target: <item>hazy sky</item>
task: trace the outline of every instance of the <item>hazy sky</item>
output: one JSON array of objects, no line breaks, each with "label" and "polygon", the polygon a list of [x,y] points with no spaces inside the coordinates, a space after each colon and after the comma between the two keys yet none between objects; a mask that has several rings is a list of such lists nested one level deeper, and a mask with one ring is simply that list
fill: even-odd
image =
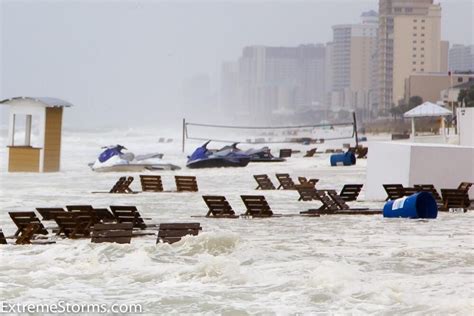
[{"label": "hazy sky", "polygon": [[[148,125],[172,116],[179,117],[180,90],[184,80],[198,73],[210,74],[213,91],[218,90],[221,61],[237,59],[243,46],[256,44],[283,46],[292,46],[304,43],[324,43],[332,39],[331,25],[345,23],[357,23],[361,12],[377,8],[378,0],[244,1],[43,1],[0,0],[1,37],[0,64],[0,97],[23,96],[51,96],[66,99],[77,106],[66,114],[66,126],[91,126],[144,123]],[[473,44],[473,0],[447,0],[441,2],[443,10],[442,28],[443,38],[453,43]],[[4,114],[1,123],[5,122]]]}]

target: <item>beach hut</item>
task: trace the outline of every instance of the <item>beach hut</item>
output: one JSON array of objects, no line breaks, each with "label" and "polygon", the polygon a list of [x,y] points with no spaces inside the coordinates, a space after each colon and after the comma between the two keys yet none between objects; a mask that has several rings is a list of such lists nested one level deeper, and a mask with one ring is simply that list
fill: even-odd
[{"label": "beach hut", "polygon": [[[52,172],[59,171],[60,166],[61,137],[63,108],[73,106],[69,102],[55,98],[43,97],[14,97],[16,98],[7,99],[0,101],[0,104],[9,106],[8,150],[8,172]],[[24,133],[24,138],[20,136]]]},{"label": "beach hut", "polygon": [[[415,133],[415,118],[420,117],[442,117],[452,115],[451,111],[443,107],[433,103],[429,102],[424,102],[424,103],[404,113],[404,117],[411,118],[412,134],[412,138],[414,141]],[[444,119],[441,120],[442,124],[441,128],[444,136]]]}]

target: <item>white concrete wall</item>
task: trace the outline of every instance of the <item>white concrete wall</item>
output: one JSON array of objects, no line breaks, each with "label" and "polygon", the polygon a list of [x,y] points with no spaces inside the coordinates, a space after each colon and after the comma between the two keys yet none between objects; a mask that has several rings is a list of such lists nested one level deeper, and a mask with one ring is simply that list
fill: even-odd
[{"label": "white concrete wall", "polygon": [[[474,147],[446,145],[442,144],[423,144],[388,142],[375,142],[370,144],[370,150],[367,163],[366,199],[373,200],[385,200],[386,194],[382,186],[385,183],[399,183],[405,186],[412,186],[415,184],[433,184],[439,190],[442,188],[456,188],[460,182],[466,181],[474,182]],[[474,198],[474,188],[471,188],[469,197]]]},{"label": "white concrete wall", "polygon": [[370,142],[369,147],[369,152],[367,162],[367,179],[365,187],[365,198],[369,200],[382,200],[386,198],[386,193],[382,185],[383,184],[399,183],[405,185],[409,185],[409,175],[408,171],[410,167],[410,156],[411,146],[405,143],[383,142]]},{"label": "white concrete wall", "polygon": [[460,145],[463,146],[474,146],[474,108],[457,108],[457,121],[459,137]]}]

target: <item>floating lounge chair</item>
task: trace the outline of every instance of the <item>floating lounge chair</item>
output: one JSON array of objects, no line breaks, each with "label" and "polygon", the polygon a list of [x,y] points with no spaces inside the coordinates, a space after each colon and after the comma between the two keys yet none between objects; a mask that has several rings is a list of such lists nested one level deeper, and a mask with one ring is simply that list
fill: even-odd
[{"label": "floating lounge chair", "polygon": [[132,194],[137,193],[139,192],[134,192],[130,187],[131,183],[134,181],[134,177],[128,176],[130,177],[120,177],[110,190],[107,192],[101,191],[91,192],[94,193],[106,193],[125,194]]},{"label": "floating lounge chair", "polygon": [[163,223],[159,225],[159,228],[157,242],[167,243],[171,244],[180,241],[183,236],[190,235],[197,236],[202,229],[199,223]]},{"label": "floating lounge chair", "polygon": [[356,151],[357,155],[357,157],[355,158],[360,159],[367,158],[368,150],[368,148],[366,147],[358,147]]},{"label": "floating lounge chair", "polygon": [[291,157],[292,153],[292,149],[280,149],[279,156],[279,158],[287,158]]},{"label": "floating lounge chair", "polygon": [[255,175],[253,176],[254,178],[258,184],[258,185],[256,188],[257,191],[258,189],[265,190],[274,190],[276,189],[270,178],[266,174],[263,174],[259,175]]},{"label": "floating lounge chair", "polygon": [[345,184],[342,189],[339,195],[344,201],[355,201],[359,195],[361,190],[363,186],[363,184]]},{"label": "floating lounge chair", "polygon": [[404,187],[403,185],[399,184],[383,184],[383,186],[387,194],[387,196],[386,201],[391,200],[393,200],[414,194],[420,191],[417,188],[413,187]]},{"label": "floating lounge chair", "polygon": [[161,176],[147,175],[140,175],[140,180],[142,188],[142,191],[147,192],[163,192],[163,187],[162,183]]},{"label": "floating lounge chair", "polygon": [[241,195],[241,198],[246,208],[246,212],[242,216],[261,217],[272,217],[274,214],[266,200],[264,196],[254,195]]},{"label": "floating lounge chair", "polygon": [[431,194],[435,199],[438,205],[443,203],[442,198],[436,189],[433,184],[418,184],[413,187],[419,192],[427,192]]},{"label": "floating lounge chair", "polygon": [[158,226],[155,224],[146,224],[139,211],[135,206],[109,206],[112,212],[118,223],[132,223],[134,228],[138,228],[139,229],[144,230],[148,228],[152,228]]},{"label": "floating lounge chair", "polygon": [[321,202],[323,204],[317,209],[308,209],[310,210],[300,212],[300,214],[307,215],[333,214],[334,213],[339,210],[338,206],[331,198],[327,196],[325,192],[321,190],[317,190],[313,188],[312,195],[313,193],[313,200],[317,200]]},{"label": "floating lounge chair", "polygon": [[175,176],[175,180],[176,186],[178,192],[198,192],[198,187],[197,180],[195,176]]},{"label": "floating lounge chair", "polygon": [[317,148],[313,148],[309,150],[308,150],[304,156],[305,157],[314,157],[315,154],[317,150]]},{"label": "floating lounge chair", "polygon": [[382,210],[371,210],[368,208],[351,208],[340,195],[339,196],[335,190],[327,190],[328,195],[335,203],[338,207],[340,209],[336,211],[335,214],[344,215],[367,215],[382,214]]},{"label": "floating lounge chair", "polygon": [[316,186],[316,185],[319,180],[320,179],[317,179],[313,178],[308,180],[306,177],[298,177],[298,180],[300,184],[310,184],[314,186]]},{"label": "floating lounge chair", "polygon": [[300,196],[298,200],[299,201],[306,201],[319,200],[319,194],[317,194],[317,190],[316,190],[315,186],[308,182],[299,185],[295,185],[295,189],[296,189]]},{"label": "floating lounge chair", "polygon": [[54,220],[58,225],[58,229],[57,236],[63,235],[68,238],[74,239],[81,237],[90,237],[91,227],[97,222],[97,218],[91,212],[85,211],[68,211],[70,212],[58,213],[55,215]]},{"label": "floating lounge chair", "polygon": [[208,207],[208,211],[205,217],[222,218],[236,218],[240,217],[236,215],[234,211],[224,196],[211,196],[207,195],[202,197]]},{"label": "floating lounge chair", "polygon": [[7,244],[7,243],[6,239],[2,230],[0,228],[0,244]]},{"label": "floating lounge chair", "polygon": [[280,184],[277,189],[279,189],[281,188],[285,190],[295,190],[295,184],[289,174],[278,174],[277,172],[276,176]]},{"label": "floating lounge chair", "polygon": [[114,223],[112,224],[95,224],[92,230],[92,234],[91,243],[99,243],[110,242],[122,244],[130,244],[133,233],[133,223]]},{"label": "floating lounge chair", "polygon": [[470,206],[471,202],[469,199],[469,196],[466,190],[460,189],[441,189],[441,192],[443,200],[443,207],[440,208],[441,211],[449,211],[449,209],[457,208],[462,209],[465,213]]},{"label": "floating lounge chair", "polygon": [[41,216],[44,221],[54,220],[54,217],[57,215],[55,214],[66,212],[63,208],[36,208],[36,209]]},{"label": "floating lounge chair", "polygon": [[48,235],[48,232],[36,215],[36,213],[34,212],[9,212],[10,217],[17,227],[17,231],[15,232],[14,236],[18,236],[23,229],[27,226],[31,224],[36,224],[38,225],[38,229],[36,233],[44,235]]}]

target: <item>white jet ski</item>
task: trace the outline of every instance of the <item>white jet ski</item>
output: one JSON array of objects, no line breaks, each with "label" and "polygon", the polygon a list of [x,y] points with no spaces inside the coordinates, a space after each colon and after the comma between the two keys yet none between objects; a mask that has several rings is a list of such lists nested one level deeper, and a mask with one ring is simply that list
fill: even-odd
[{"label": "white jet ski", "polygon": [[162,160],[164,154],[158,153],[153,153],[135,156],[132,152],[123,153],[122,151],[127,149],[121,145],[112,145],[114,146],[103,147],[104,151],[99,156],[94,163],[90,163],[89,165],[93,171],[100,172],[138,172],[146,170],[177,170],[182,169],[178,166],[170,163],[167,163]]}]

